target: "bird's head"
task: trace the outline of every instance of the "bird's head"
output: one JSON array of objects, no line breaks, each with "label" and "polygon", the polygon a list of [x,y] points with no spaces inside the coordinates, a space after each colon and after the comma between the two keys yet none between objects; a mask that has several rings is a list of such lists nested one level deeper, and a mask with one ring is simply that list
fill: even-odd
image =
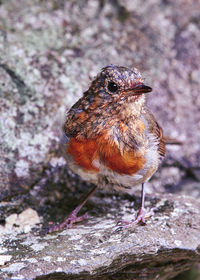
[{"label": "bird's head", "polygon": [[[106,101],[111,102],[115,102],[119,104],[123,104],[125,102],[133,102],[141,98],[144,94],[152,91],[151,87],[145,85],[141,76],[140,72],[135,68],[131,70],[125,67],[112,65],[108,65],[102,69],[102,70],[97,76],[96,80],[92,84],[90,89],[98,95],[102,97]],[[95,87],[95,92],[94,90]]]}]

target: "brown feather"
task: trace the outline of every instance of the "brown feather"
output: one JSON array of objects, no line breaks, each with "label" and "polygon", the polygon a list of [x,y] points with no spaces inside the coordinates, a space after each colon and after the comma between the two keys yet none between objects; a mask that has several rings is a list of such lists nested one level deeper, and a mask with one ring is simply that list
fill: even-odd
[{"label": "brown feather", "polygon": [[158,147],[158,151],[161,156],[165,156],[166,151],[165,144],[165,140],[163,135],[163,131],[161,127],[157,121],[154,116],[146,106],[145,111],[145,113],[146,119],[149,125],[149,130],[151,131],[158,141],[159,142]]}]

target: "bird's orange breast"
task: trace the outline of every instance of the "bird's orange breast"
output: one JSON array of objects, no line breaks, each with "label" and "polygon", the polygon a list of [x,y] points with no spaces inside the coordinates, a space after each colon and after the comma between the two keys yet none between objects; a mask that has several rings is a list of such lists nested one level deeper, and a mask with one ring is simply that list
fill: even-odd
[{"label": "bird's orange breast", "polygon": [[91,139],[87,139],[79,140],[73,137],[69,142],[69,146],[68,144],[67,152],[72,155],[74,160],[76,164],[82,167],[85,171],[89,171],[98,172],[100,169],[93,165],[94,160],[99,160],[109,169],[122,175],[125,174],[130,175],[134,174],[143,168],[146,162],[145,158],[141,155],[139,151],[130,148],[126,149],[126,148],[121,152],[117,145],[111,141],[108,141],[108,138],[103,135],[97,138]]},{"label": "bird's orange breast", "polygon": [[71,154],[76,164],[82,167],[85,171],[89,171],[98,172],[99,169],[94,166],[92,162],[93,162],[94,159],[98,157],[97,150],[96,140],[94,139],[89,140],[87,139],[79,140],[75,138],[72,138],[69,142],[69,144],[67,148],[67,153]]},{"label": "bird's orange breast", "polygon": [[134,174],[144,167],[145,162],[146,162],[145,158],[141,155],[139,151],[132,149],[128,146],[123,149],[122,153],[119,148],[116,144],[105,141],[104,142],[102,138],[100,145],[99,154],[100,152],[100,157],[101,159],[108,168],[122,175],[125,174],[130,175]]}]

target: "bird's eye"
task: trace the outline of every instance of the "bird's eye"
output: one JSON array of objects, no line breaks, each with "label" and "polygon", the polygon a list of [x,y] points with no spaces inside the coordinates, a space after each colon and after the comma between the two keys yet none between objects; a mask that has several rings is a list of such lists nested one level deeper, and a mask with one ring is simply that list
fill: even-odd
[{"label": "bird's eye", "polygon": [[107,87],[109,91],[113,93],[117,91],[118,89],[118,85],[117,84],[113,82],[109,82],[108,85],[108,87]]}]

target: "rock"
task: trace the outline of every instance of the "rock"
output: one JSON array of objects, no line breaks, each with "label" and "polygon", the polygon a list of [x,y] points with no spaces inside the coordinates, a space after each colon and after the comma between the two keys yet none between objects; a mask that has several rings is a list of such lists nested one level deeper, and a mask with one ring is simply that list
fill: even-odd
[{"label": "rock", "polygon": [[10,255],[0,255],[0,266],[4,265],[11,260],[12,256]]},{"label": "rock", "polygon": [[[127,0],[109,1],[88,0],[78,3],[71,1],[13,1],[2,1],[0,5],[0,100],[0,227],[2,243],[0,249],[2,264],[1,275],[8,278],[22,275],[22,279],[31,279],[53,273],[53,280],[71,274],[79,279],[99,275],[107,277],[112,274],[118,278],[144,277],[166,279],[188,269],[199,260],[198,240],[193,242],[199,234],[198,214],[200,197],[199,174],[200,151],[199,146],[200,127],[199,68],[200,44],[199,9],[198,1],[170,1],[152,0],[144,2]],[[90,81],[102,67],[110,63],[139,68],[153,90],[148,100],[149,105],[163,128],[166,135],[183,140],[183,146],[169,146],[167,156],[161,168],[147,185],[147,191],[152,200],[148,203],[153,204],[166,200],[165,204],[148,223],[147,227],[138,227],[132,232],[112,233],[120,210],[124,216],[126,206],[133,211],[126,198],[101,193],[93,198],[85,207],[93,217],[89,223],[77,225],[74,229],[56,235],[48,236],[41,234],[41,225],[30,231],[32,226],[20,227],[18,223],[19,215],[28,208],[34,209],[38,214],[44,227],[53,221],[60,222],[75,206],[79,196],[85,193],[90,186],[69,171],[59,150],[60,131],[66,110],[77,100],[88,87]],[[5,233],[5,228],[11,221],[10,232]],[[92,245],[95,251],[92,256]],[[178,216],[173,216],[176,211]]]},{"label": "rock", "polygon": [[[169,279],[184,270],[187,270],[200,260],[200,222],[199,218],[200,212],[200,203],[194,200],[183,196],[177,197],[175,201],[173,195],[165,195],[167,196],[155,195],[157,201],[155,204],[155,199],[147,199],[148,207],[156,206],[157,210],[154,215],[147,222],[146,226],[139,225],[132,229],[123,231],[117,231],[116,221],[120,219],[129,219],[136,214],[135,208],[138,203],[136,199],[133,208],[133,202],[125,198],[109,197],[105,198],[105,203],[108,208],[102,217],[92,217],[87,221],[78,224],[71,229],[58,233],[41,235],[41,232],[38,227],[36,231],[27,234],[19,233],[13,228],[12,234],[3,236],[1,244],[5,255],[9,254],[14,257],[1,269],[0,275],[1,279],[8,279],[8,275],[12,279],[48,279],[44,277],[48,274],[49,279],[97,279],[97,277],[106,277],[100,279],[107,279],[108,275],[113,275],[114,279],[138,279],[143,276],[146,279]],[[95,198],[95,203],[100,203],[102,207],[101,197]],[[20,246],[16,251],[16,241]]]},{"label": "rock", "polygon": [[[20,1],[21,10],[18,9],[18,1],[4,1],[0,8],[0,20],[1,24],[0,37],[0,71],[1,79],[0,88],[1,96],[0,103],[1,125],[0,136],[1,142],[0,175],[0,200],[17,194],[25,192],[38,182],[52,157],[58,154],[59,138],[65,111],[82,95],[83,91],[87,89],[89,81],[102,67],[110,63],[124,65],[130,67],[135,66],[139,68],[146,79],[146,83],[152,86],[154,90],[149,97],[149,104],[164,128],[165,134],[182,140],[184,144],[181,148],[176,146],[169,148],[170,167],[179,164],[180,180],[189,172],[194,169],[193,177],[199,178],[197,171],[199,166],[199,130],[200,118],[198,113],[200,105],[199,95],[198,60],[200,51],[198,47],[200,36],[198,22],[198,1],[193,0],[190,4],[182,0],[174,2],[157,0],[156,3],[149,1],[143,5],[127,0],[114,3],[110,0],[102,7],[97,0],[74,4],[70,2],[56,4],[54,0],[50,0],[47,5],[42,2],[30,1],[28,6],[25,0]],[[169,167],[168,172],[170,178],[171,172]],[[181,15],[186,11],[185,16]]]},{"label": "rock", "polygon": [[40,220],[38,215],[36,211],[30,208],[28,208],[18,215],[15,213],[16,214],[12,214],[6,218],[5,223],[6,221],[5,226],[1,226],[0,229],[0,233],[3,234],[8,234],[17,229],[18,234],[19,233],[23,232],[26,233],[30,232],[31,228],[40,223]]}]

